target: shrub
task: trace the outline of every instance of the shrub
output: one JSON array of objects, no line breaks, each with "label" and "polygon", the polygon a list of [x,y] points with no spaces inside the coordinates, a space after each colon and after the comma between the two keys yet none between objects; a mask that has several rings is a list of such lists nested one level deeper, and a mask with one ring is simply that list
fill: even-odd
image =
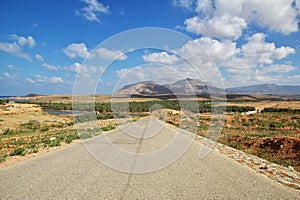
[{"label": "shrub", "polygon": [[103,114],[97,115],[97,119],[99,120],[112,119],[115,117],[111,114],[110,113],[106,114],[102,115]]},{"label": "shrub", "polygon": [[5,105],[5,104],[9,103],[9,99],[0,99],[0,104]]},{"label": "shrub", "polygon": [[103,131],[107,131],[117,128],[113,125],[108,125],[110,126],[104,127],[102,129]]},{"label": "shrub", "polygon": [[15,131],[11,129],[7,128],[9,129],[5,129],[3,132],[3,135],[9,135],[14,134]]},{"label": "shrub", "polygon": [[24,148],[17,148],[13,150],[10,154],[10,156],[20,155],[24,156],[26,153],[26,149]]},{"label": "shrub", "polygon": [[5,153],[4,153],[0,155],[0,163],[4,161],[5,161],[5,160],[8,155]]},{"label": "shrub", "polygon": [[40,130],[43,132],[49,131],[49,127],[47,126],[43,126]]},{"label": "shrub", "polygon": [[269,128],[273,130],[279,128],[283,128],[284,126],[285,125],[281,122],[278,122],[274,121],[269,124]]},{"label": "shrub", "polygon": [[32,130],[36,130],[40,128],[41,126],[40,122],[36,120],[30,120],[26,123],[22,123],[21,126],[23,126],[27,128]]}]

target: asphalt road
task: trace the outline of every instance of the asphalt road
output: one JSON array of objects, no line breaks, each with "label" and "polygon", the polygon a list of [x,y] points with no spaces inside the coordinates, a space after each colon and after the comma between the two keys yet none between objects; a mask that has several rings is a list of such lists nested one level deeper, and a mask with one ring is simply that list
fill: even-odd
[{"label": "asphalt road", "polygon": [[[0,199],[31,199],[127,199],[237,199],[300,199],[300,193],[282,185],[234,161],[215,151],[211,151],[209,155],[203,159],[199,159],[200,143],[192,142],[181,157],[177,154],[185,149],[180,146],[188,145],[190,140],[188,133],[184,132],[177,134],[179,130],[155,121],[142,120],[133,125],[129,125],[117,130],[106,133],[106,137],[99,136],[86,140],[84,145],[80,143],[73,144],[61,149],[25,161],[0,171]],[[166,157],[166,153],[171,154]]]}]

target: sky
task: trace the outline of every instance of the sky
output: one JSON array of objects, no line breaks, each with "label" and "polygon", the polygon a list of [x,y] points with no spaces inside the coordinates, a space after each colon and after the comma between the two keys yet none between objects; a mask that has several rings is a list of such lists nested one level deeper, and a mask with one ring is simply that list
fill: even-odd
[{"label": "sky", "polygon": [[184,78],[196,78],[206,82],[210,82],[219,87],[234,87],[255,84],[273,83],[281,85],[300,85],[300,32],[299,28],[300,12],[300,0],[230,0],[193,0],[131,0],[127,1],[119,0],[45,0],[41,1],[33,0],[20,1],[16,0],[0,0],[0,96],[25,95],[31,93],[48,95],[52,94],[95,93],[103,93],[108,94],[124,86],[135,82],[152,80],[162,84],[171,83]]}]

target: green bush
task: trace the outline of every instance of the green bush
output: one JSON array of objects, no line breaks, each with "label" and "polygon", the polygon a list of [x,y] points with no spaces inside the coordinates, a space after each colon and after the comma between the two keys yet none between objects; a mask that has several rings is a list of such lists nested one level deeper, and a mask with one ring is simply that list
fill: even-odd
[{"label": "green bush", "polygon": [[108,125],[110,126],[104,127],[102,129],[103,131],[107,131],[117,128],[113,125]]},{"label": "green bush", "polygon": [[7,128],[9,129],[5,129],[3,132],[3,135],[11,135],[15,133],[15,131],[11,129]]},{"label": "green bush", "polygon": [[10,154],[10,156],[20,155],[24,156],[26,153],[26,149],[24,148],[17,148],[13,150]]},{"label": "green bush", "polygon": [[9,103],[9,99],[0,99],[0,104],[5,105],[5,104]]},{"label": "green bush", "polygon": [[275,122],[277,121],[273,122],[275,121],[271,122],[269,125],[269,128],[273,130],[279,128],[283,128],[284,126],[285,125],[281,122]]},{"label": "green bush", "polygon": [[32,130],[36,130],[40,128],[41,126],[40,122],[36,120],[30,120],[26,123],[22,123],[21,126],[25,127]]},{"label": "green bush", "polygon": [[0,163],[4,161],[5,161],[5,160],[8,155],[9,154],[4,153],[0,155]]},{"label": "green bush", "polygon": [[108,113],[108,114],[101,115],[103,114],[97,115],[97,119],[99,120],[112,119],[114,118],[113,114]]},{"label": "green bush", "polygon": [[49,127],[48,126],[44,126],[39,130],[43,132],[49,131]]}]

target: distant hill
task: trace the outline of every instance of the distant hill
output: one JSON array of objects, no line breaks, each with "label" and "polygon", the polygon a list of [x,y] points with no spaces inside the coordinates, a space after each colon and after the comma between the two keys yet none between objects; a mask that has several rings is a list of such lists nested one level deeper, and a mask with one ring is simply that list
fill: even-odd
[{"label": "distant hill", "polygon": [[127,85],[122,88],[113,94],[116,96],[126,96],[131,95],[129,96],[140,95],[148,95],[171,94],[187,94],[191,95],[198,94],[204,94],[217,93],[222,91],[218,88],[213,85],[213,84],[205,82],[195,79],[186,78],[170,84],[161,85],[153,81],[138,82],[138,83]]},{"label": "distant hill", "polygon": [[33,97],[42,96],[46,96],[44,95],[31,93],[29,94],[28,94],[24,97]]},{"label": "distant hill", "polygon": [[[113,94],[116,96],[122,96],[146,95],[176,94],[193,95],[195,94],[200,95],[206,95],[212,93],[219,93],[223,90],[219,88],[208,82],[204,82],[197,79],[186,78],[173,83],[162,85],[152,81],[139,82],[125,86]],[[253,85],[230,88],[225,89],[227,94],[261,94],[284,95],[300,95],[300,86],[283,85],[269,84],[262,84],[260,85]]]},{"label": "distant hill", "polygon": [[197,79],[193,79],[188,78],[181,80],[180,80],[174,83],[163,85],[166,87],[170,89],[173,93],[186,94],[203,94],[218,93],[222,92],[222,90],[216,87],[211,83],[207,82],[203,82]]},{"label": "distant hill", "polygon": [[153,81],[147,81],[143,82],[139,82],[134,84],[127,85],[125,86],[115,93],[114,94],[115,96],[142,95],[151,95],[164,94],[168,94],[172,93],[172,91],[166,87],[162,85],[158,84]]},{"label": "distant hill", "polygon": [[300,86],[285,85],[269,84],[262,84],[258,85],[253,85],[245,86],[230,88],[226,89],[226,93],[237,94],[264,94],[283,95],[287,95],[285,94],[293,95],[300,94]]}]

